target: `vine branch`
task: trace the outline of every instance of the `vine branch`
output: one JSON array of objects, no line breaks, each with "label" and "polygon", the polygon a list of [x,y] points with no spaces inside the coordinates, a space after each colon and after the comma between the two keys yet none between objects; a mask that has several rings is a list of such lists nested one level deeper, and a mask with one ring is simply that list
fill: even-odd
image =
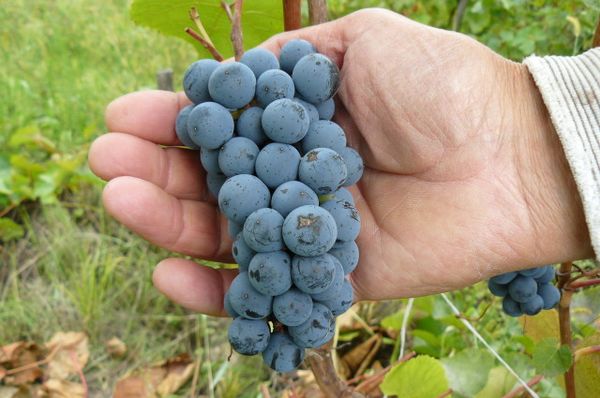
[{"label": "vine branch", "polygon": [[311,25],[315,25],[327,22],[329,18],[328,15],[327,0],[308,0],[309,20]]},{"label": "vine branch", "polygon": [[[558,287],[562,293],[558,308],[560,337],[561,345],[565,345],[572,349],[572,336],[570,316],[570,309],[571,299],[573,291],[568,288],[568,285],[570,281],[570,276],[573,266],[572,262],[565,262],[560,265],[558,276]],[[576,398],[575,384],[574,365],[573,363],[564,375],[567,398]]]},{"label": "vine branch", "polygon": [[[524,392],[524,387],[522,386],[518,386],[520,387],[516,388],[505,395],[501,398],[514,398],[518,396],[520,394]],[[539,383],[545,377],[541,375],[538,375],[534,377],[526,384],[530,387],[532,387]]]},{"label": "vine branch", "polygon": [[339,377],[335,369],[329,345],[324,346],[326,347],[313,350],[307,355],[307,360],[314,375],[315,379],[321,390],[327,397],[338,398],[366,398],[361,394],[356,392],[343,381]]},{"label": "vine branch", "polygon": [[199,33],[188,27],[184,31],[196,40],[202,45],[210,52],[214,59],[220,62],[224,60],[223,56],[221,55],[217,49],[199,34]]},{"label": "vine branch", "polygon": [[295,30],[301,28],[301,0],[283,0],[284,22],[284,27],[285,31]]}]

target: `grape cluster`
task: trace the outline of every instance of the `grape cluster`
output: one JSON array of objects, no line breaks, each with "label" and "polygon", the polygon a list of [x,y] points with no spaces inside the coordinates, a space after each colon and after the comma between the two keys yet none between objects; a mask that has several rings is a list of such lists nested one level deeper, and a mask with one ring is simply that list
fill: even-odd
[{"label": "grape cluster", "polygon": [[537,315],[540,311],[554,308],[560,300],[560,291],[552,283],[555,277],[555,270],[553,266],[548,265],[542,267],[534,268],[516,272],[511,272],[495,276],[488,281],[488,287],[492,294],[503,298],[502,307],[504,312],[509,316],[516,317],[523,315]]},{"label": "grape cluster", "polygon": [[304,359],[305,349],[321,346],[333,338],[336,317],[348,310],[353,301],[353,291],[347,276],[358,265],[359,251],[355,242],[360,230],[360,217],[351,194],[345,187],[355,184],[363,174],[363,162],[357,151],[347,146],[345,131],[332,120],[335,109],[333,98],[339,84],[339,70],[335,63],[317,51],[312,44],[304,40],[293,40],[284,45],[278,58],[266,49],[256,48],[246,52],[238,62],[219,63],[211,60],[201,60],[192,64],[184,74],[184,91],[194,104],[182,109],[176,121],[176,132],[181,142],[200,151],[200,161],[206,172],[207,188],[218,200],[219,209],[228,219],[229,233],[234,240],[231,252],[240,269],[225,296],[224,307],[233,320],[227,335],[233,349],[243,355],[262,354],[265,363],[276,371],[285,372],[295,369]]}]

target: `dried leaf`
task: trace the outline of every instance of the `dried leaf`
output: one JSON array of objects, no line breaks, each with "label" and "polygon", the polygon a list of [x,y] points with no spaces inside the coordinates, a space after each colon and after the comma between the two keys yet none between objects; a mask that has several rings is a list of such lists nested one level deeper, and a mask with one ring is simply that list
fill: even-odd
[{"label": "dried leaf", "polygon": [[361,343],[343,356],[342,361],[346,363],[353,373],[357,370],[361,368],[366,368],[362,363],[366,360],[370,362],[374,354],[373,351],[377,351],[380,347],[382,338],[380,334],[375,334],[365,341]]},{"label": "dried leaf", "polygon": [[42,377],[42,372],[38,365],[28,366],[35,363],[40,359],[41,353],[39,348],[36,344],[29,342],[18,342],[2,347],[2,362],[8,365],[8,369],[15,369],[22,368],[24,369],[11,375],[4,376],[4,383],[8,385],[21,386],[19,385],[29,384]]},{"label": "dried leaf", "polygon": [[15,398],[18,393],[19,393],[19,389],[15,387],[9,386],[0,386],[0,398]]},{"label": "dried leaf", "polygon": [[174,393],[190,379],[193,373],[195,365],[189,356],[186,355],[177,357],[167,362],[165,366],[168,373],[158,386],[157,389],[159,396],[164,397]]},{"label": "dried leaf", "polygon": [[82,398],[86,397],[86,391],[83,385],[76,383],[64,380],[58,379],[48,379],[43,385],[43,390],[47,395],[48,398]]},{"label": "dried leaf", "polygon": [[116,337],[113,337],[105,343],[105,346],[108,353],[113,357],[121,357],[125,355],[127,351],[127,347],[123,341]]},{"label": "dried leaf", "polygon": [[6,375],[6,369],[1,366],[0,367],[0,381],[2,381],[2,380]]},{"label": "dried leaf", "polygon": [[69,375],[78,373],[85,365],[89,358],[88,338],[86,334],[81,332],[58,332],[45,345],[49,352],[57,351],[48,364],[48,377],[52,379],[66,379]]}]

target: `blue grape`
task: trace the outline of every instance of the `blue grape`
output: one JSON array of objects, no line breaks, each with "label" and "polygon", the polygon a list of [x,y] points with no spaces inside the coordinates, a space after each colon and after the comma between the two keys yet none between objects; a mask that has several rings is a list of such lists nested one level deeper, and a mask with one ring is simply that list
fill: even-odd
[{"label": "blue grape", "polygon": [[244,223],[247,217],[256,210],[269,206],[270,198],[270,192],[266,185],[259,179],[253,175],[241,174],[228,178],[221,188],[218,197],[219,208],[224,215],[229,219],[240,224]]},{"label": "blue grape", "polygon": [[299,39],[295,39],[289,41],[282,47],[279,58],[281,69],[291,74],[296,64],[300,59],[306,55],[311,54],[316,52],[315,47],[309,42],[305,40]]},{"label": "blue grape", "polygon": [[498,284],[491,280],[489,280],[488,283],[488,288],[493,295],[499,297],[505,297],[508,293],[508,287],[509,286],[505,285]]},{"label": "blue grape", "polygon": [[325,344],[331,340],[334,336],[335,333],[336,325],[335,319],[334,318],[330,324],[330,325],[328,333],[320,340],[315,342],[314,345],[315,347],[319,347]]},{"label": "blue grape", "polygon": [[292,286],[291,273],[291,263],[289,255],[283,251],[275,251],[266,253],[257,253],[252,259],[248,268],[248,272],[249,280],[253,287],[259,292],[267,296],[277,296],[282,294],[289,290]]},{"label": "blue grape", "polygon": [[533,268],[519,271],[519,274],[525,276],[531,277],[535,279],[537,279],[541,277],[545,274],[546,270],[545,267],[536,267],[538,268]]},{"label": "blue grape", "polygon": [[233,318],[235,318],[239,317],[239,315],[233,308],[229,300],[229,292],[226,292],[224,296],[224,309],[229,316]]},{"label": "blue grape", "polygon": [[175,131],[178,138],[181,143],[186,146],[195,149],[200,148],[193,142],[189,136],[187,128],[187,121],[189,114],[195,106],[189,105],[181,109],[176,119]]},{"label": "blue grape", "polygon": [[536,294],[531,298],[525,302],[520,304],[521,311],[525,314],[532,316],[538,314],[542,310],[544,306],[544,302],[543,298]]},{"label": "blue grape", "polygon": [[339,153],[346,148],[346,137],[342,128],[337,124],[333,122],[324,120],[320,120],[311,123],[307,133],[302,141],[302,147],[305,152],[318,148],[329,148]]},{"label": "blue grape", "polygon": [[357,238],[360,231],[361,223],[360,216],[357,210],[352,203],[338,200],[331,200],[322,204],[321,207],[327,210],[332,215],[335,220],[338,233],[337,236],[337,240],[345,242],[353,241]]},{"label": "blue grape", "polygon": [[347,171],[346,166],[341,156],[336,152],[327,148],[318,148],[310,151],[301,158],[298,172],[299,180],[307,185],[314,190],[317,194],[322,195],[333,193],[346,181],[347,175]]},{"label": "blue grape", "polygon": [[222,146],[218,156],[219,167],[225,175],[229,177],[240,174],[254,174],[256,158],[259,152],[258,146],[250,139],[243,137],[233,137]]},{"label": "blue grape", "polygon": [[517,272],[509,272],[503,274],[497,275],[491,278],[492,281],[497,284],[507,284],[511,282],[512,280],[516,278],[517,274]]},{"label": "blue grape", "polygon": [[244,64],[239,62],[223,63],[214,70],[210,77],[208,84],[209,93],[214,101],[229,109],[239,109],[251,102],[255,95],[256,83],[256,78],[252,70]]},{"label": "blue grape", "polygon": [[320,293],[312,294],[313,300],[318,301],[326,301],[331,300],[340,295],[345,280],[344,271],[342,266],[338,259],[333,256],[328,255],[332,260],[335,266],[335,270],[332,282],[330,286],[324,291]]},{"label": "blue grape", "polygon": [[219,154],[219,149],[214,150],[210,150],[205,148],[200,148],[200,160],[203,167],[205,171],[209,174],[223,174],[219,166],[218,160]]},{"label": "blue grape", "polygon": [[242,231],[243,227],[243,225],[228,220],[227,222],[228,226],[228,235],[233,239],[235,239],[240,232]]},{"label": "blue grape", "polygon": [[553,266],[552,265],[548,265],[544,267],[544,274],[536,278],[536,282],[538,282],[538,284],[543,284],[548,283],[554,280],[555,276],[555,270]]},{"label": "blue grape", "polygon": [[316,343],[320,341],[329,334],[331,324],[334,320],[334,317],[330,309],[321,303],[313,303],[313,309],[308,319],[299,325],[288,327],[288,332],[296,344],[301,347],[308,348],[313,348],[317,346]]},{"label": "blue grape", "polygon": [[262,148],[258,155],[255,166],[256,175],[270,188],[274,189],[286,182],[296,180],[298,173],[298,169],[301,157],[298,151],[292,145],[277,143],[271,143]]},{"label": "blue grape", "polygon": [[209,59],[204,59],[192,63],[184,73],[183,84],[184,91],[186,95],[193,103],[197,104],[211,100],[208,89],[208,82],[211,75],[220,64],[219,62]]},{"label": "blue grape", "polygon": [[518,317],[522,315],[523,315],[523,313],[521,309],[520,304],[512,299],[511,298],[511,297],[507,295],[503,298],[502,305],[503,311],[508,315],[514,317]]},{"label": "blue grape", "polygon": [[278,321],[287,326],[298,326],[307,320],[312,313],[313,303],[312,299],[309,294],[304,293],[297,289],[291,288],[286,292],[273,298],[273,313]]},{"label": "blue grape", "polygon": [[263,144],[267,139],[262,127],[261,120],[263,112],[263,109],[259,107],[250,107],[242,112],[236,123],[236,130],[238,135],[252,140],[259,146]]},{"label": "blue grape", "polygon": [[332,248],[337,236],[337,227],[334,219],[328,211],[317,206],[311,205],[306,205],[295,209],[289,213],[284,222],[282,230],[284,242],[289,250],[296,254],[303,256],[315,256],[324,254]]},{"label": "blue grape", "polygon": [[248,319],[259,319],[267,317],[271,313],[272,305],[272,297],[259,293],[252,285],[249,280],[247,272],[242,272],[235,277],[230,286],[229,291],[229,300],[232,308],[235,312]]},{"label": "blue grape", "polygon": [[347,169],[347,176],[346,180],[343,185],[345,186],[349,186],[353,185],[359,181],[364,171],[364,166],[362,157],[358,153],[357,151],[350,147],[344,147],[338,152],[342,157]]},{"label": "blue grape", "polygon": [[547,310],[553,308],[557,305],[560,300],[561,295],[560,290],[553,285],[549,283],[542,283],[538,285],[538,295],[542,298],[544,303],[543,308]]},{"label": "blue grape", "polygon": [[264,110],[261,121],[264,132],[268,137],[274,141],[282,143],[291,144],[298,142],[304,137],[309,127],[310,119],[305,108],[301,104],[291,99],[283,98],[271,102]]},{"label": "blue grape", "polygon": [[256,253],[247,245],[242,232],[239,232],[236,236],[232,246],[232,254],[235,260],[239,266],[240,272],[244,272],[248,270],[250,262]]},{"label": "blue grape", "polygon": [[242,55],[240,62],[244,64],[250,68],[254,74],[257,80],[265,71],[272,69],[279,69],[279,62],[276,56],[271,52],[265,49],[261,48],[253,48]]},{"label": "blue grape", "polygon": [[296,97],[294,100],[303,106],[307,112],[309,116],[310,124],[319,120],[319,114],[317,108],[312,104],[300,98]]},{"label": "blue grape", "polygon": [[292,78],[284,71],[277,69],[273,69],[265,72],[258,78],[256,86],[256,98],[260,106],[265,107],[276,100],[286,98],[290,99],[293,98],[295,90]]},{"label": "blue grape", "polygon": [[355,241],[349,241],[347,242],[337,241],[328,253],[337,258],[342,266],[344,271],[344,274],[347,275],[353,271],[358,264],[359,260],[359,249]]},{"label": "blue grape", "polygon": [[324,292],[330,287],[333,282],[334,276],[336,272],[336,264],[332,261],[331,256],[326,254],[312,257],[294,256],[292,259],[292,279],[296,287],[302,291],[309,294],[315,294]]},{"label": "blue grape", "polygon": [[234,127],[234,121],[229,111],[222,106],[214,102],[205,102],[196,106],[190,113],[188,117],[188,132],[191,138],[198,146],[208,149],[217,149],[230,139],[233,135]]},{"label": "blue grape", "polygon": [[250,248],[257,252],[271,252],[284,249],[282,234],[282,227],[284,219],[276,210],[269,208],[263,208],[255,211],[248,216],[244,224],[243,231],[244,239]]},{"label": "blue grape", "polygon": [[532,298],[537,294],[537,284],[533,278],[519,275],[512,281],[511,281],[508,287],[508,291],[511,298],[515,301],[520,303],[524,303],[528,301]]},{"label": "blue grape", "polygon": [[353,291],[352,286],[348,280],[344,279],[340,293],[333,298],[319,302],[329,308],[334,316],[338,316],[342,314],[348,310],[352,306],[353,300]]},{"label": "blue grape", "polygon": [[335,112],[335,103],[332,97],[329,99],[316,105],[317,110],[319,114],[319,118],[322,120],[331,120]]},{"label": "blue grape", "polygon": [[231,322],[228,331],[228,339],[233,349],[237,352],[243,355],[255,355],[264,351],[268,345],[270,336],[270,331],[269,326],[265,320],[254,320],[238,317]]},{"label": "blue grape", "polygon": [[305,100],[314,104],[318,104],[328,100],[333,97],[339,86],[339,70],[336,64],[332,62],[329,58],[321,54],[315,53],[304,56],[298,61],[292,73],[292,76],[296,89]]},{"label": "blue grape", "polygon": [[278,186],[272,194],[271,203],[271,207],[279,212],[284,218],[294,209],[304,205],[313,205],[317,206],[319,203],[318,197],[314,191],[304,184],[298,181],[288,181]]},{"label": "blue grape", "polygon": [[227,178],[226,176],[220,173],[208,173],[206,176],[207,187],[210,193],[216,198],[218,198],[219,193]]},{"label": "blue grape", "polygon": [[337,190],[334,194],[334,199],[339,200],[340,200],[352,203],[353,205],[355,204],[354,199],[352,195],[348,189],[342,187]]},{"label": "blue grape", "polygon": [[278,372],[289,372],[295,369],[301,364],[304,359],[305,355],[304,349],[296,345],[287,333],[283,332],[274,332],[271,336],[267,347],[263,353],[263,361],[272,369]]}]

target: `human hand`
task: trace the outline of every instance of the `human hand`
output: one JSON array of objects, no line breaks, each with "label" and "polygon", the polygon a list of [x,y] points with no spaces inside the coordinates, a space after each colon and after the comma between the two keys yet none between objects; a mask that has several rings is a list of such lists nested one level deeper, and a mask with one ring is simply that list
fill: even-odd
[{"label": "human hand", "polygon": [[[560,145],[539,94],[525,67],[504,59],[464,35],[430,28],[383,10],[365,10],[333,22],[275,36],[263,45],[277,54],[281,46],[294,37],[309,40],[341,66],[341,80],[335,119],[345,129],[349,144],[363,155],[366,167],[362,181],[351,189],[362,217],[362,230],[358,240],[362,256],[358,267],[350,276],[357,300],[393,298],[429,294],[463,287],[493,275],[516,269],[589,256],[591,249],[579,198]],[[123,96],[109,105],[106,117],[110,132],[94,142],[89,154],[90,167],[99,177],[109,180],[103,197],[106,208],[115,218],[151,242],[176,252],[219,261],[231,261],[229,239],[224,218],[219,215],[215,201],[209,198],[196,151],[161,146],[179,145],[173,127],[178,110],[189,103],[182,94],[148,91]],[[154,284],[171,299],[187,307],[209,314],[222,314],[223,293],[237,272],[233,270],[214,270],[183,259],[169,258],[158,264],[154,274]]]}]

